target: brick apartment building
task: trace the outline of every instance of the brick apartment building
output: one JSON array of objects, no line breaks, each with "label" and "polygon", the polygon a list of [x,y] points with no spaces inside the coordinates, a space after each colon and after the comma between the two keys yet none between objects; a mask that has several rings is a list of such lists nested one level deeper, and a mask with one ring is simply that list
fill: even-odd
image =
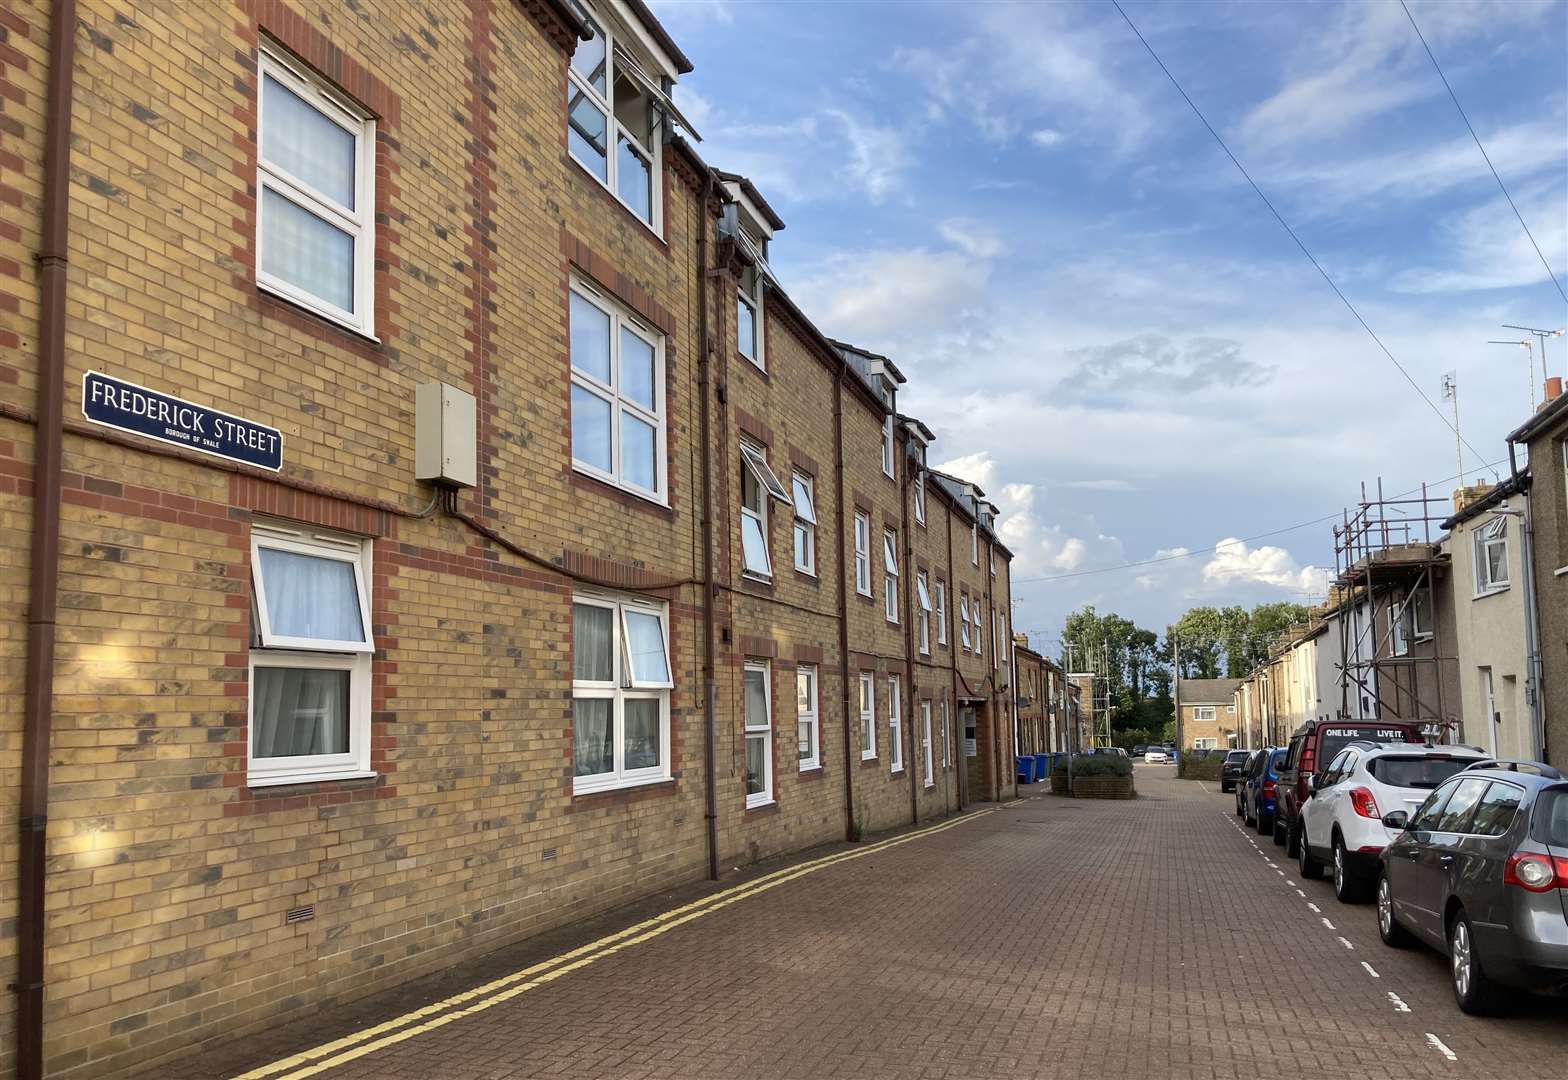
[{"label": "brick apartment building", "polygon": [[1066,673],[1063,668],[1030,647],[1028,635],[1017,633],[1014,637],[1015,684],[1018,697],[1017,727],[1020,753],[1045,753],[1064,752],[1075,748],[1069,716]]},{"label": "brick apartment building", "polygon": [[931,431],[898,409],[904,377],[891,360],[823,336],[772,277],[767,250],[784,223],[750,182],[703,163],[667,93],[692,66],[640,0],[390,3],[19,0],[0,19],[0,680],[0,974],[20,988],[0,1015],[0,1069],[72,1077],[142,1067],[384,987],[726,867],[1015,795],[1009,562],[984,491],[926,467]]}]

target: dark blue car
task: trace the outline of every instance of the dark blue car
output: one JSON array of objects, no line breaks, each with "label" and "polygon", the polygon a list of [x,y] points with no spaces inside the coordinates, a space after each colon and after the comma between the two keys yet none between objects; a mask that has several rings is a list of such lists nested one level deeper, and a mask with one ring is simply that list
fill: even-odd
[{"label": "dark blue car", "polygon": [[1277,805],[1277,787],[1280,769],[1289,752],[1287,747],[1268,747],[1256,755],[1247,774],[1241,781],[1241,798],[1245,823],[1256,828],[1260,835],[1272,835]]}]

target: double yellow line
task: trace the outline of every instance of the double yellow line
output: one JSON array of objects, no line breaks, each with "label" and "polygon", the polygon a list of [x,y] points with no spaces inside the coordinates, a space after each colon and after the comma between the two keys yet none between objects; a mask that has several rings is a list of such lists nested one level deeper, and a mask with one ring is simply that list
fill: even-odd
[{"label": "double yellow line", "polygon": [[852,850],[841,852],[785,868],[707,896],[498,979],[402,1015],[241,1074],[233,1080],[302,1080],[499,1005],[531,990],[723,908],[834,865],[871,855],[957,826],[996,811],[986,808],[940,824]]}]

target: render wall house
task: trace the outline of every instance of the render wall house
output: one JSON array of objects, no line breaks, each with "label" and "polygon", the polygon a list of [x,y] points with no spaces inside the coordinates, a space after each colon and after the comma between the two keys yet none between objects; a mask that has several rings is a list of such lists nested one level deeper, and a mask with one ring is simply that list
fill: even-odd
[{"label": "render wall house", "polygon": [[[76,32],[52,39],[52,4],[20,0],[3,12],[6,85],[0,277],[0,626],[0,828],[22,838],[0,861],[0,979],[23,986],[0,1007],[0,1071],[32,1059],[59,1078],[143,1068],[431,972],[540,932],[753,861],[1015,795],[1009,553],[983,491],[927,467],[931,430],[898,409],[904,378],[891,359],[827,338],[792,301],[767,259],[786,227],[754,182],[707,165],[668,95],[692,64],[640,0],[385,4],[374,19],[282,0],[80,5]],[[70,131],[49,127],[52,40],[76,84]]]},{"label": "render wall house", "polygon": [[1561,379],[1547,380],[1547,401],[1532,418],[1508,437],[1511,452],[1523,447],[1528,455],[1530,486],[1525,521],[1510,521],[1525,537],[1530,550],[1527,560],[1533,571],[1527,579],[1531,583],[1538,630],[1537,641],[1545,760],[1561,769],[1568,768],[1568,395],[1563,395]]},{"label": "render wall house", "polygon": [[1442,543],[1454,569],[1446,587],[1439,589],[1439,605],[1450,609],[1453,620],[1465,741],[1494,755],[1511,759],[1537,758],[1530,698],[1532,694],[1526,631],[1527,589],[1523,534],[1530,479],[1528,471],[1501,483],[1456,491],[1454,515],[1443,523],[1448,534]]}]

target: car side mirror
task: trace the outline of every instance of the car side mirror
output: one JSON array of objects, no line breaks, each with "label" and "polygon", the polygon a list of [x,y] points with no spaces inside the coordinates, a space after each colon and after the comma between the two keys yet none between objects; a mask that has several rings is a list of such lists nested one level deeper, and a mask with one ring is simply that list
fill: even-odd
[{"label": "car side mirror", "polygon": [[1383,825],[1388,828],[1402,831],[1408,828],[1409,816],[1406,811],[1396,810],[1385,814],[1381,820]]}]

